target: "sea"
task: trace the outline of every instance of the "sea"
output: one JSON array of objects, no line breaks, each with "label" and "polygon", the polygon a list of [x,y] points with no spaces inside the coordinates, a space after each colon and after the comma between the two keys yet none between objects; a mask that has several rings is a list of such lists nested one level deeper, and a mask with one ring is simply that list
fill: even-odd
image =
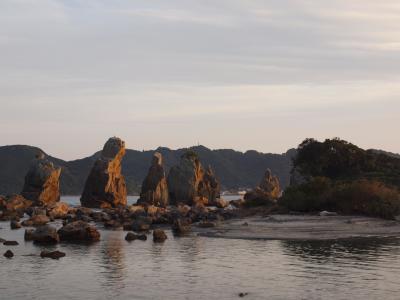
[{"label": "sea", "polygon": [[[9,222],[0,222],[0,238],[18,241],[18,246],[0,246],[0,299],[37,299],[43,300],[66,299],[215,299],[280,299],[284,300],[311,299],[400,299],[400,240],[392,238],[375,238],[323,241],[300,241],[248,240],[201,237],[194,234],[183,237],[174,237],[171,231],[167,230],[168,239],[163,244],[155,244],[152,240],[127,242],[124,231],[100,228],[101,240],[93,245],[62,243],[52,246],[42,246],[24,241],[24,229],[10,230]],[[41,250],[61,250],[67,255],[59,260],[44,259],[39,256]],[[62,200],[72,205],[79,205],[79,197],[65,195]],[[16,255],[11,259],[4,258],[2,254],[9,249]],[[129,197],[129,203],[135,203],[138,197]],[[62,226],[57,221],[54,226]]]}]

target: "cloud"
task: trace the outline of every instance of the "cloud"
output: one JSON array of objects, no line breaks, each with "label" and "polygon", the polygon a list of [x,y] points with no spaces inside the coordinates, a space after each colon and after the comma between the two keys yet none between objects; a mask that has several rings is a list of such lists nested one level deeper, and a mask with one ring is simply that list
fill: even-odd
[{"label": "cloud", "polygon": [[[340,110],[352,112],[360,124],[359,134],[373,127],[371,114],[378,111],[380,116],[400,113],[400,108],[396,101],[400,76],[400,42],[398,33],[400,29],[400,5],[398,1],[348,0],[328,1],[286,0],[156,1],[118,1],[5,0],[0,2],[0,105],[0,121],[7,132],[0,134],[3,143],[26,142],[34,143],[35,132],[47,132],[50,138],[61,143],[58,151],[66,156],[72,156],[57,132],[94,136],[82,144],[83,149],[96,149],[103,135],[117,131],[120,126],[138,128],[145,136],[140,137],[144,147],[151,147],[157,138],[167,143],[168,139],[160,136],[156,126],[165,125],[170,131],[170,145],[186,146],[193,133],[206,136],[198,127],[214,126],[222,145],[239,148],[254,148],[268,152],[271,145],[251,137],[238,141],[232,132],[249,133],[270,130],[269,120],[286,122],[297,115],[304,126],[302,132],[281,124],[275,139],[276,149],[283,151],[305,136],[334,133],[333,124],[324,122],[334,116],[340,120]],[[385,140],[381,147],[400,152],[398,142]],[[392,120],[379,125],[383,132],[391,130]],[[218,147],[217,137],[207,137],[210,142]],[[55,146],[43,138],[44,148]],[[321,126],[315,126],[314,120],[322,121]],[[341,128],[335,135],[346,131]]]}]

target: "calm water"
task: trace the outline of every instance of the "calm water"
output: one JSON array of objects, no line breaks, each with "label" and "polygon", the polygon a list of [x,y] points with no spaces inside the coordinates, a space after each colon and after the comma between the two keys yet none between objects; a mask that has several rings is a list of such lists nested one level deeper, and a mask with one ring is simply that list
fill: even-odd
[{"label": "calm water", "polygon": [[[181,299],[239,299],[238,293],[245,292],[250,294],[243,299],[400,299],[400,239],[367,239],[337,242],[333,241],[315,242],[254,241],[220,239],[192,236],[176,238],[168,231],[168,240],[163,244],[154,244],[151,239],[145,242],[137,241],[129,243],[124,240],[125,232],[118,230],[101,230],[102,240],[94,245],[67,244],[63,243],[53,247],[37,246],[23,240],[23,230],[10,231],[8,222],[0,222],[0,237],[19,241],[20,245],[12,247],[0,246],[0,254],[11,248],[15,255],[11,260],[0,256],[0,299]],[[68,255],[60,260],[42,259],[38,255],[42,249],[58,249]]]}]

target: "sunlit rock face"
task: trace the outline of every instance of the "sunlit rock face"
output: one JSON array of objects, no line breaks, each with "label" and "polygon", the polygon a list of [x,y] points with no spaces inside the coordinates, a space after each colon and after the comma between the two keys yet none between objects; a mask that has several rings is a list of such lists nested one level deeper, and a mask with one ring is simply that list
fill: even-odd
[{"label": "sunlit rock face", "polygon": [[191,152],[188,152],[182,156],[179,164],[171,168],[167,179],[171,205],[181,203],[191,205],[201,204],[206,205],[212,205],[220,195],[220,185],[210,167],[206,172],[203,168],[196,154]]},{"label": "sunlit rock face", "polygon": [[167,182],[163,165],[163,159],[161,153],[156,152],[153,156],[152,164],[146,177],[143,182],[139,201],[137,202],[140,204],[147,204],[161,207],[165,207],[168,205],[168,201],[169,197],[168,192]]},{"label": "sunlit rock face", "polygon": [[253,190],[247,193],[244,198],[248,202],[257,202],[257,204],[266,204],[270,202],[274,202],[278,198],[281,196],[281,192],[279,180],[277,176],[273,176],[271,170],[267,169],[259,185]]},{"label": "sunlit rock face", "polygon": [[100,158],[97,159],[86,181],[83,193],[81,199],[81,204],[86,207],[101,208],[125,206],[127,202],[127,191],[124,177],[121,172],[121,163],[125,153],[125,142],[119,138],[113,137],[108,140],[104,146]]},{"label": "sunlit rock face", "polygon": [[55,167],[53,163],[46,159],[43,153],[40,153],[34,161],[25,177],[25,181],[22,193],[21,193],[23,197],[27,199],[32,201],[34,206],[48,206],[54,204],[60,200],[60,183],[59,181],[61,172],[61,168]]}]

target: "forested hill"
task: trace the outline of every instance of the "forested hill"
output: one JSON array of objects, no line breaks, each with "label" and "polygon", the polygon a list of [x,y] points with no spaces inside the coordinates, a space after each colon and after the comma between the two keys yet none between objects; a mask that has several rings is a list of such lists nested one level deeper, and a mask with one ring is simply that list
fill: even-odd
[{"label": "forested hill", "polygon": [[[291,167],[291,158],[296,153],[293,149],[283,154],[266,154],[255,151],[240,152],[229,149],[211,150],[203,146],[197,146],[190,148],[198,154],[204,166],[211,165],[221,182],[223,189],[238,189],[254,187],[260,180],[266,169],[270,168],[279,178],[283,187],[288,186]],[[24,145],[0,146],[0,194],[20,193],[26,172],[35,156],[42,149]],[[49,156],[50,160],[63,169],[61,177],[61,194],[77,195],[81,193],[87,176],[99,152],[89,157],[72,161],[67,161]],[[124,158],[122,167],[130,194],[136,194],[148,170],[154,150],[148,151],[137,151],[128,149]],[[167,171],[179,161],[181,155],[188,149],[186,148],[175,150],[161,147],[155,150],[162,153]]]}]

